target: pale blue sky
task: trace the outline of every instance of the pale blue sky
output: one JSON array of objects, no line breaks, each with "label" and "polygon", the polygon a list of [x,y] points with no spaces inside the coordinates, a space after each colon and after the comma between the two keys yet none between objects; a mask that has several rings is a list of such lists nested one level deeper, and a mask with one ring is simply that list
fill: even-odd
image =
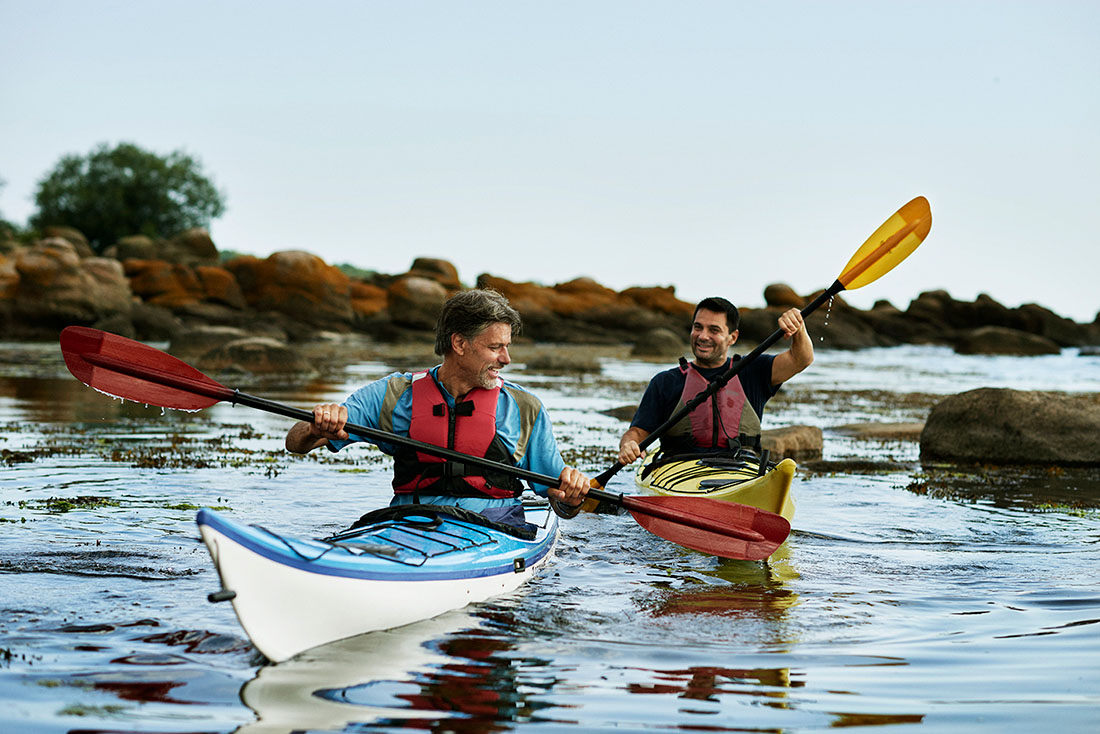
[{"label": "pale blue sky", "polygon": [[469,284],[482,272],[550,284],[586,275],[618,290],[633,285],[673,285],[685,301],[720,293],[745,306],[762,306],[762,287],[782,280],[805,294],[829,285],[859,244],[896,209],[917,194],[929,198],[935,220],[928,241],[894,272],[846,298],[862,308],[883,297],[904,308],[920,291],[941,288],[966,301],[984,291],[1009,306],[1035,301],[1076,320],[1091,321],[1100,309],[1100,246],[1100,2],[473,2],[95,2],[0,0],[0,204],[0,216],[22,223],[32,212],[35,183],[63,156],[126,140],[162,154],[179,148],[195,155],[228,198],[228,212],[210,228],[218,247],[262,254],[293,248],[388,273],[404,272],[416,256],[447,257]]}]

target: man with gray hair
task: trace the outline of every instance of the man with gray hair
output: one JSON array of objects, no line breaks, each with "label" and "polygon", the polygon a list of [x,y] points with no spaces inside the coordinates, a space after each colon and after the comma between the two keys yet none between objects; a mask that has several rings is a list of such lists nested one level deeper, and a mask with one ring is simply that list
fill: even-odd
[{"label": "man with gray hair", "polygon": [[[524,389],[501,378],[500,371],[510,363],[509,346],[521,327],[520,317],[500,292],[473,288],[452,296],[445,304],[437,322],[435,352],[443,358],[441,364],[419,373],[396,373],[356,390],[344,403],[315,405],[313,423],[299,422],[287,432],[286,449],[303,454],[324,445],[333,452],[362,439],[343,430],[346,423],[351,422],[559,478],[559,487],[534,486],[535,491],[567,506],[580,504],[590,483],[580,471],[566,466],[558,450],[550,421],[539,399]],[[376,442],[381,450],[394,457],[393,505],[416,503],[458,506],[507,523],[514,519],[523,485],[511,474],[440,459],[409,448]]]}]

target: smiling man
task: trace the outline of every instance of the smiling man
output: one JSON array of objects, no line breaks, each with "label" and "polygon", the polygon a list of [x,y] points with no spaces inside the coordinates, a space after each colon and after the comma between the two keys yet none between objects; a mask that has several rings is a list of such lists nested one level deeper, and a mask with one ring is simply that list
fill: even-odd
[{"label": "smiling man", "polygon": [[[745,446],[759,449],[763,407],[784,382],[805,369],[813,362],[813,346],[799,310],[792,308],[779,316],[778,325],[792,345],[780,355],[762,355],[745,366],[729,383],[674,426],[659,440],[663,454],[678,454],[732,450]],[[679,366],[659,373],[650,381],[629,428],[621,438],[618,461],[625,466],[646,455],[639,444],[717,377],[727,371],[740,356],[728,357],[729,350],[738,340],[740,319],[737,307],[724,298],[710,297],[700,302],[695,309],[690,334],[693,363],[681,358]]]},{"label": "smiling man", "polygon": [[[508,348],[522,324],[519,315],[499,292],[474,288],[457,294],[446,301],[437,323],[435,352],[442,357],[442,364],[419,373],[395,373],[359,389],[342,404],[315,405],[313,421],[296,423],[287,434],[286,449],[302,454],[324,445],[334,452],[361,439],[344,431],[345,423],[368,426],[465,453],[480,456],[560,479],[560,487],[532,487],[536,492],[568,505],[580,504],[590,482],[580,471],[566,466],[557,447],[550,420],[538,398],[517,385],[503,380],[500,373],[511,361]],[[412,449],[378,442],[379,449],[394,456],[393,505],[415,503],[458,506],[506,522],[523,522],[517,497],[523,490],[522,484],[510,474],[437,458]]]}]

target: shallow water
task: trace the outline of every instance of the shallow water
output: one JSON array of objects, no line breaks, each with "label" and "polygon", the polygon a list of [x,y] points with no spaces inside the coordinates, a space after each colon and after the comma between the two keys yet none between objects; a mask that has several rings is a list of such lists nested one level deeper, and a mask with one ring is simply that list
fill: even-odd
[{"label": "shallow water", "polygon": [[[765,425],[812,423],[826,430],[826,459],[857,456],[892,460],[891,469],[872,473],[799,474],[794,489],[798,506],[791,539],[766,563],[724,561],[680,549],[643,531],[629,516],[585,515],[566,523],[553,566],[519,593],[422,623],[318,648],[281,665],[264,665],[241,632],[230,606],[205,601],[219,584],[193,523],[195,506],[217,506],[237,517],[299,535],[326,535],[387,500],[388,464],[371,448],[298,459],[280,450],[286,419],[226,405],[189,415],[110,400],[73,381],[49,347],[12,347],[0,380],[0,702],[0,732],[196,732],[383,731],[411,728],[442,732],[538,731],[819,731],[836,727],[906,724],[924,731],[1035,731],[1056,723],[1059,732],[1095,731],[1100,711],[1100,479],[1091,472],[934,471],[919,467],[915,443],[857,441],[830,429],[862,420],[921,420],[937,396],[982,386],[1100,392],[1100,359],[1087,357],[973,358],[926,346],[819,354],[816,364],[769,405]],[[511,370],[546,401],[567,456],[593,474],[609,466],[622,422],[598,412],[633,402],[658,364],[605,358],[601,374],[545,375]],[[407,366],[396,356],[375,355],[305,386],[254,385],[247,391],[302,406],[342,397],[361,382]],[[609,488],[632,492],[632,479],[623,471]]]}]

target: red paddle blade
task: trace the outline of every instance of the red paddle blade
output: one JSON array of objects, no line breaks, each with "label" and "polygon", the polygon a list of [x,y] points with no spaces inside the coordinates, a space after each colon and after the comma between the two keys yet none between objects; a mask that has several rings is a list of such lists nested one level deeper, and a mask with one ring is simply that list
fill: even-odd
[{"label": "red paddle blade", "polygon": [[706,498],[661,496],[649,497],[624,497],[623,505],[641,526],[653,533],[672,542],[697,551],[726,558],[742,560],[760,560],[768,557],[786,540],[790,531],[790,522],[780,515],[746,505]]},{"label": "red paddle blade", "polygon": [[75,377],[92,388],[111,396],[162,407],[192,411],[200,410],[232,396],[233,392],[189,365],[155,348],[117,335],[86,327],[70,326],[62,330],[60,344],[67,367]]}]

